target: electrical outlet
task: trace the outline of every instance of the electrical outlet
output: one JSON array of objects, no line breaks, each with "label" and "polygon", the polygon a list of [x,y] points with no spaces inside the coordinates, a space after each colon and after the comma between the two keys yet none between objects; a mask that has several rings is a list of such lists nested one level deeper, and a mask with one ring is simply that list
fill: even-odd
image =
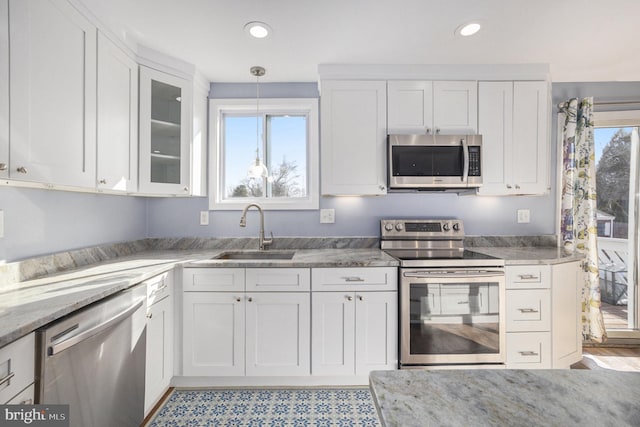
[{"label": "electrical outlet", "polygon": [[200,225],[208,225],[209,223],[209,211],[201,211],[200,214]]},{"label": "electrical outlet", "polygon": [[320,223],[335,223],[335,210],[333,209],[321,209],[320,212]]},{"label": "electrical outlet", "polygon": [[521,209],[517,210],[517,223],[530,223],[530,210],[528,209]]}]

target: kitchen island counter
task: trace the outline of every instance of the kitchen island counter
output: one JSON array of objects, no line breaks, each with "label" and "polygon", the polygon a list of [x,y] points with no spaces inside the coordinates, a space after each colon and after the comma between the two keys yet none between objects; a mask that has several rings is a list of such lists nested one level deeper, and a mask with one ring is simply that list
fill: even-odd
[{"label": "kitchen island counter", "polygon": [[640,425],[640,373],[604,370],[534,370],[476,369],[472,370],[430,370],[375,371],[370,374],[370,386],[383,427],[488,426],[636,426]]}]

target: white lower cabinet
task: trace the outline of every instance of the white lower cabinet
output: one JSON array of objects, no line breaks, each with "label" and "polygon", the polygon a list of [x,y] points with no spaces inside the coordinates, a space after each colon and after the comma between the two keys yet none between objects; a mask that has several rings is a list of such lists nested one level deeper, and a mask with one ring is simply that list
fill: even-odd
[{"label": "white lower cabinet", "polygon": [[146,323],[147,333],[145,381],[145,416],[149,412],[162,396],[169,386],[173,373],[173,272],[168,272],[147,281],[147,319]]},{"label": "white lower cabinet", "polygon": [[582,356],[582,347],[580,302],[581,270],[579,262],[570,262],[556,265],[522,265],[506,267],[506,333],[506,368],[531,369],[568,368],[572,364],[578,362]]},{"label": "white lower cabinet", "polygon": [[[312,269],[312,320],[311,324],[312,346],[312,375],[324,376],[354,375],[363,376],[374,370],[397,369],[398,326],[397,319],[397,277],[394,268],[373,268],[330,268]],[[367,286],[383,288],[381,291],[366,291]],[[344,281],[339,289],[336,282]]]},{"label": "white lower cabinet", "polygon": [[[288,268],[226,269],[215,275],[217,269],[185,268],[184,277],[184,294],[183,375],[188,376],[300,376],[310,375],[310,292],[310,269]],[[242,286],[234,285],[240,277],[244,279]],[[222,288],[235,289],[231,291],[215,291]],[[295,292],[283,292],[282,289],[295,289]],[[261,291],[244,291],[257,288]],[[214,291],[200,291],[207,288]]]},{"label": "white lower cabinet", "polygon": [[31,333],[1,348],[0,349],[0,404],[28,404],[33,403],[34,394],[35,364],[35,333]]}]

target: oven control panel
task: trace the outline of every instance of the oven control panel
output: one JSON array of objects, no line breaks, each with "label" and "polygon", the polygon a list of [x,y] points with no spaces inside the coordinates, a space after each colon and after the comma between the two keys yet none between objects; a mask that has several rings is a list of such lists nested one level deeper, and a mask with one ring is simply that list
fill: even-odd
[{"label": "oven control panel", "polygon": [[453,219],[383,219],[381,222],[381,237],[384,239],[394,239],[447,238],[451,238],[460,239],[464,237],[464,228],[461,220]]}]

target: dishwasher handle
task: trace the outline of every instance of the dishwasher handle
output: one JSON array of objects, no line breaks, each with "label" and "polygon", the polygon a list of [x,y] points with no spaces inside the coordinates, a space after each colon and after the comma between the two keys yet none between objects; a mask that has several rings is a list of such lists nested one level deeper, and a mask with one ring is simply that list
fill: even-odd
[{"label": "dishwasher handle", "polygon": [[48,356],[53,356],[79,343],[84,340],[105,330],[123,321],[143,305],[145,299],[141,299],[132,305],[132,306],[88,330],[84,331],[61,342],[53,345],[48,350]]}]

